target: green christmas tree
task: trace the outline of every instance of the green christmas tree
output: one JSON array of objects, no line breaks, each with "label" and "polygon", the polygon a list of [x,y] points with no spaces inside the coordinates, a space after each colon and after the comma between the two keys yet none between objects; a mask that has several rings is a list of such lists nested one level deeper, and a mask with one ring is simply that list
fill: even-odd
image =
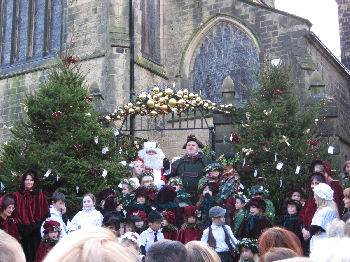
[{"label": "green christmas tree", "polygon": [[2,148],[0,175],[0,180],[5,188],[2,193],[18,191],[19,177],[27,168],[36,168],[40,173],[41,189],[50,195],[56,190],[63,192],[67,198],[68,210],[70,214],[81,208],[81,196],[88,192],[96,194],[105,187],[116,188],[120,179],[127,173],[126,166],[119,163],[125,159],[125,153],[116,146],[116,131],[97,122],[98,116],[94,109],[93,98],[89,96],[88,88],[85,83],[85,79],[75,58],[70,56],[59,61],[58,66],[50,70],[47,76],[42,77],[39,89],[36,93],[28,95],[23,103],[27,112],[25,119],[19,121],[11,131],[13,136]]},{"label": "green christmas tree", "polygon": [[324,124],[325,118],[322,114],[322,106],[328,101],[322,100],[318,103],[314,103],[310,106],[303,106],[298,102],[293,89],[293,84],[289,79],[289,69],[285,66],[274,66],[266,60],[263,69],[257,73],[259,88],[250,91],[251,96],[245,109],[244,119],[238,128],[238,132],[232,134],[230,139],[234,145],[235,151],[240,153],[240,161],[238,167],[242,182],[246,189],[254,185],[262,185],[270,191],[269,198],[275,204],[277,217],[283,214],[282,203],[285,198],[286,190],[293,185],[298,185],[308,191],[307,180],[310,165],[313,159],[318,158],[330,161],[330,156],[327,150],[332,141],[321,137],[320,128]]}]

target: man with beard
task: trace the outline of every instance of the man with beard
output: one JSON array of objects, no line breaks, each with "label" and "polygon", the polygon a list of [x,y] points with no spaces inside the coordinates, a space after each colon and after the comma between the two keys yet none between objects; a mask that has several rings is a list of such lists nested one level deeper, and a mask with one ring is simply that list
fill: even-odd
[{"label": "man with beard", "polygon": [[174,177],[176,176],[182,179],[184,190],[192,196],[193,203],[195,203],[196,197],[197,188],[199,180],[205,175],[203,171],[204,167],[213,162],[201,152],[199,152],[199,148],[204,148],[204,145],[192,134],[187,137],[187,141],[182,148],[186,150],[186,155],[181,158],[173,163],[171,169],[171,176]]},{"label": "man with beard", "polygon": [[162,150],[158,147],[157,146],[156,142],[145,142],[144,144],[144,148],[138,152],[138,155],[144,162],[145,169],[148,170],[152,171],[154,176],[154,183],[157,187],[159,191],[163,185],[167,183],[167,182],[164,176],[164,170],[163,163],[165,159],[165,155]]}]

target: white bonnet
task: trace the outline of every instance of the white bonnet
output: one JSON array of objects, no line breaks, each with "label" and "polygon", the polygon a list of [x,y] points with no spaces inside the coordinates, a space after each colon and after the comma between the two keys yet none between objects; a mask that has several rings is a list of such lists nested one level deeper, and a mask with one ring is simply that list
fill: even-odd
[{"label": "white bonnet", "polygon": [[314,194],[321,198],[322,199],[330,201],[333,200],[334,191],[331,188],[328,184],[324,183],[321,183],[314,187]]}]

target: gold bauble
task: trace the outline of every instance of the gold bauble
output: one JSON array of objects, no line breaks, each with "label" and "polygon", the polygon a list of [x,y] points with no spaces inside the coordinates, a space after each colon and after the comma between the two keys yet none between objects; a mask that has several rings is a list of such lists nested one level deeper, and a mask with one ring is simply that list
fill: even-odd
[{"label": "gold bauble", "polygon": [[190,100],[191,99],[195,97],[194,93],[190,93],[189,96]]},{"label": "gold bauble", "polygon": [[136,107],[135,110],[135,112],[139,113],[141,110],[141,108],[140,107]]},{"label": "gold bauble", "polygon": [[158,115],[157,111],[153,110],[150,112],[150,115],[154,117]]},{"label": "gold bauble", "polygon": [[151,99],[150,98],[147,102],[147,106],[150,108],[154,108],[155,104],[155,102]]},{"label": "gold bauble", "polygon": [[132,103],[128,103],[128,107],[131,108],[133,107],[133,104]]},{"label": "gold bauble", "polygon": [[163,92],[159,92],[158,94],[158,98],[163,97]]},{"label": "gold bauble", "polygon": [[161,105],[165,103],[165,98],[164,97],[160,97],[159,100],[158,100]]},{"label": "gold bauble", "polygon": [[130,109],[128,110],[129,114],[134,114],[135,112],[136,111],[132,108],[128,108]]},{"label": "gold bauble", "polygon": [[194,94],[196,98],[200,96],[196,93],[197,94]]},{"label": "gold bauble", "polygon": [[165,100],[169,100],[169,98],[167,95],[165,96],[164,97]]},{"label": "gold bauble", "polygon": [[140,101],[141,100],[144,100],[147,96],[148,95],[144,92],[142,92],[139,96]]},{"label": "gold bauble", "polygon": [[188,91],[189,93],[188,89],[184,89],[183,92],[184,95],[188,95]]},{"label": "gold bauble", "polygon": [[140,113],[140,116],[144,116],[145,114],[142,110]]},{"label": "gold bauble", "polygon": [[182,106],[184,105],[186,101],[184,99],[180,99],[178,102],[179,105]]},{"label": "gold bauble", "polygon": [[153,95],[153,98],[152,99],[156,101],[158,100],[158,95]]},{"label": "gold bauble", "polygon": [[158,94],[160,90],[158,86],[154,86],[156,87],[153,87],[153,92],[156,94]]},{"label": "gold bauble", "polygon": [[201,100],[201,97],[197,97],[196,100],[198,102],[202,101]]},{"label": "gold bauble", "polygon": [[216,103],[212,103],[212,106],[215,107],[216,107]]},{"label": "gold bauble", "polygon": [[117,116],[116,117],[117,120],[121,120],[123,118],[119,115]]},{"label": "gold bauble", "polygon": [[205,102],[203,106],[206,110],[209,106],[209,105],[206,101],[206,104]]},{"label": "gold bauble", "polygon": [[185,104],[185,106],[187,109],[191,106],[189,104]]},{"label": "gold bauble", "polygon": [[174,107],[177,105],[177,100],[175,98],[171,98],[170,100],[169,98],[168,104],[169,106]]},{"label": "gold bauble", "polygon": [[128,105],[124,105],[124,109],[127,110],[129,109],[129,106]]},{"label": "gold bauble", "polygon": [[209,105],[208,110],[212,110],[212,106],[210,106]]},{"label": "gold bauble", "polygon": [[138,102],[137,100],[136,105],[140,106],[142,104],[139,100]]},{"label": "gold bauble", "polygon": [[188,95],[184,95],[183,97],[186,101],[189,97]]},{"label": "gold bauble", "polygon": [[164,111],[167,111],[168,107],[167,105],[161,105],[161,109]]},{"label": "gold bauble", "polygon": [[164,92],[165,92],[166,95],[172,95],[173,94],[173,90],[170,88],[166,88]]},{"label": "gold bauble", "polygon": [[156,109],[160,109],[160,105],[157,103],[156,102],[155,107]]},{"label": "gold bauble", "polygon": [[177,92],[177,96],[182,97],[183,96],[183,92],[184,91],[180,90]]},{"label": "gold bauble", "polygon": [[145,109],[146,107],[147,106],[143,104],[141,107],[141,108]]}]

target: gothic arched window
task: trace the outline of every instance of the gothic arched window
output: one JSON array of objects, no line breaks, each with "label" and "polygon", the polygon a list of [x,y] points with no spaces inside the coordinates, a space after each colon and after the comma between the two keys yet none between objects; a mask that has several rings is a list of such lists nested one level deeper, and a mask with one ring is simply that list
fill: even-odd
[{"label": "gothic arched window", "polygon": [[161,60],[160,37],[160,0],[145,0],[141,1],[142,21],[142,41],[141,50],[144,57],[161,66]]},{"label": "gothic arched window", "polygon": [[0,0],[0,75],[7,74],[13,72],[27,69],[31,67],[35,67],[45,62],[46,59],[60,52],[61,46],[62,18],[63,7],[61,0]]}]

